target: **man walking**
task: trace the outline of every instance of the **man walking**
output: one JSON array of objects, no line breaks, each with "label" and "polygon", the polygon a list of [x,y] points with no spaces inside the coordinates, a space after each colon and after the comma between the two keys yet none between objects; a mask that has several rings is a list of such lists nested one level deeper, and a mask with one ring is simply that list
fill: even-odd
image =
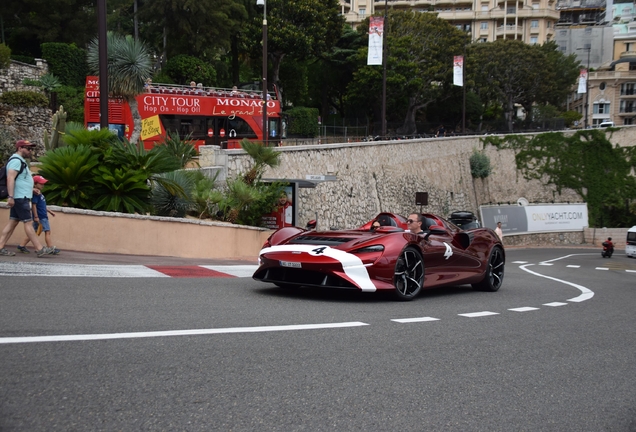
[{"label": "man walking", "polygon": [[11,209],[9,222],[4,228],[0,237],[0,256],[13,256],[16,254],[7,250],[5,246],[19,222],[24,224],[25,233],[36,249],[37,256],[49,255],[54,253],[54,248],[43,247],[38,238],[32,226],[32,218],[31,204],[34,182],[29,168],[24,158],[30,158],[35,147],[35,145],[26,140],[20,140],[16,142],[16,152],[9,160],[7,164],[7,188],[8,194],[7,203]]}]

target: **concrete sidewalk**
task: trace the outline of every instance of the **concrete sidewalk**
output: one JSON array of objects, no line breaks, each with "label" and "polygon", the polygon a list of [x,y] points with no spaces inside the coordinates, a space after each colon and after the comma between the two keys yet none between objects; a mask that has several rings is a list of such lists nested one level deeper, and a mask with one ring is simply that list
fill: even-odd
[{"label": "concrete sidewalk", "polygon": [[31,252],[28,254],[24,254],[18,251],[15,245],[7,245],[6,249],[12,252],[16,252],[16,256],[11,257],[7,256],[0,256],[0,261],[13,262],[30,262],[76,264],[80,264],[93,265],[97,264],[122,265],[128,264],[133,265],[155,265],[170,266],[203,265],[256,265],[258,258],[239,260],[235,259],[208,259],[133,255],[89,253],[63,250],[59,255],[49,255],[38,258],[32,247],[28,248]]}]

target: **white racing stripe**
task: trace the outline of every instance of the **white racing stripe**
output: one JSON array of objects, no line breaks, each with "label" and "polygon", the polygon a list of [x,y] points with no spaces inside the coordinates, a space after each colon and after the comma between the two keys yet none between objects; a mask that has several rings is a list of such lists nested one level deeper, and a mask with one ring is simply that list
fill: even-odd
[{"label": "white racing stripe", "polygon": [[[375,292],[376,288],[369,276],[367,269],[359,258],[352,254],[331,247],[319,245],[293,245],[278,245],[262,249],[258,255],[261,256],[270,252],[296,252],[305,253],[314,256],[327,256],[341,263],[345,273],[362,291],[369,292]],[[303,262],[302,255],[299,254],[299,258],[298,262]],[[319,250],[319,253],[313,252]]]},{"label": "white racing stripe", "polygon": [[565,284],[569,285],[576,288],[581,291],[582,294],[577,297],[566,300],[572,302],[581,302],[589,299],[594,296],[594,292],[580,285],[552,277],[540,274],[532,271],[525,267],[530,266],[534,264],[528,264],[520,266],[521,269],[531,274],[548,279]]},{"label": "white racing stripe", "polygon": [[123,277],[127,278],[144,277],[170,277],[162,273],[142,265],[95,265],[48,263],[18,262],[0,262],[0,276],[44,276],[49,277],[53,276],[64,277]]},{"label": "white racing stripe", "polygon": [[0,337],[0,344],[34,343],[39,342],[84,341],[95,340],[121,339],[142,338],[174,336],[190,336],[218,334],[267,332],[340,328],[365,326],[370,325],[362,322],[343,322],[339,323],[270,326],[206,329],[180,330],[145,332],[98,334],[70,335],[37,336],[25,337]]}]

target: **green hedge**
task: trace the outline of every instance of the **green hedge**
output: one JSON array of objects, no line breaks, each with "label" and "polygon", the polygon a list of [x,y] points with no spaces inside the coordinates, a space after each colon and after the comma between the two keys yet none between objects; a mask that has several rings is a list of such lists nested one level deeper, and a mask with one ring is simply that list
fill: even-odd
[{"label": "green hedge", "polygon": [[84,87],[86,78],[88,74],[88,67],[86,57],[86,51],[72,44],[58,43],[41,43],[42,53],[42,57],[49,63],[49,73],[58,77],[63,85],[79,87]]},{"label": "green hedge", "polygon": [[34,57],[27,56],[21,55],[11,55],[11,59],[14,60],[24,63],[33,65],[37,65]]},{"label": "green hedge", "polygon": [[34,91],[6,91],[0,97],[0,103],[16,106],[31,107],[36,106],[47,107],[49,104],[47,97],[41,93]]},{"label": "green hedge", "polygon": [[188,85],[192,81],[203,84],[203,86],[212,86],[216,84],[216,71],[213,66],[195,57],[186,55],[178,55],[168,60],[165,70],[168,76],[176,83],[184,85]]},{"label": "green hedge", "polygon": [[319,112],[317,108],[296,107],[285,112],[288,118],[287,132],[288,136],[315,137],[319,135],[319,127],[318,122]]},{"label": "green hedge", "polygon": [[11,51],[9,47],[4,44],[0,44],[0,69],[4,69],[9,67],[10,63],[11,55]]}]

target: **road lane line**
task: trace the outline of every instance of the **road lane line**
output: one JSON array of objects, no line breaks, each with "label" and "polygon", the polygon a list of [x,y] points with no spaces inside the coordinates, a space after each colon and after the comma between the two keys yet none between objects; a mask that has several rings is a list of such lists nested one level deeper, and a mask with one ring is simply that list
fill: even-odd
[{"label": "road lane line", "polygon": [[325,329],[366,326],[370,324],[359,322],[343,322],[339,323],[270,326],[205,329],[179,330],[166,331],[144,332],[100,334],[68,335],[37,336],[23,337],[0,337],[0,344],[34,343],[39,342],[84,341],[95,340],[121,339],[144,338],[174,336],[191,336],[217,334],[269,332],[282,331]]},{"label": "road lane line", "polygon": [[555,307],[563,306],[568,305],[568,303],[560,302],[550,302],[552,303],[548,303],[544,304],[544,306]]},{"label": "road lane line", "polygon": [[396,322],[401,323],[406,323],[423,322],[438,321],[441,319],[430,317],[421,317],[417,318],[412,318],[396,319],[392,319],[390,320]]},{"label": "road lane line", "polygon": [[528,264],[520,266],[521,269],[531,274],[548,279],[558,282],[566,284],[576,288],[581,291],[582,294],[577,297],[566,300],[572,302],[581,302],[589,299],[594,296],[594,292],[580,285],[552,277],[540,274],[530,270],[525,267],[530,266],[534,264]]},{"label": "road lane line", "polygon": [[530,311],[539,310],[539,308],[533,307],[518,307],[520,308],[515,308],[507,309],[511,311],[522,312]]},{"label": "road lane line", "polygon": [[481,317],[495,315],[499,315],[499,313],[487,311],[482,311],[484,312],[477,312],[471,313],[459,314],[457,315],[467,317],[471,318],[476,317]]},{"label": "road lane line", "polygon": [[19,262],[0,262],[0,276],[19,276],[72,277],[122,277],[126,278],[145,277],[170,277],[166,275],[142,265],[88,265],[78,264]]}]

